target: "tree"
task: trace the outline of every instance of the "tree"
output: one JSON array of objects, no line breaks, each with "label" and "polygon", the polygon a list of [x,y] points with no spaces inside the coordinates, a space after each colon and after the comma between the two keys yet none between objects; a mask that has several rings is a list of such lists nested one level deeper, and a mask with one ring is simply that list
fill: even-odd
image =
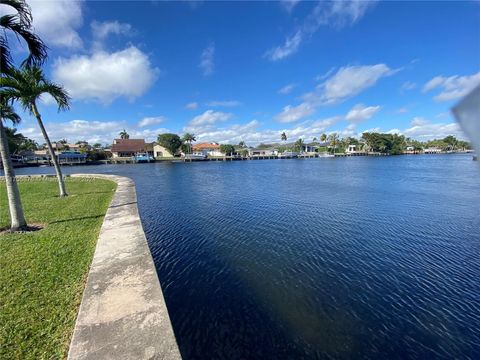
[{"label": "tree", "polygon": [[302,152],[304,144],[304,140],[301,138],[299,138],[295,143],[295,149],[300,152]]},{"label": "tree", "polygon": [[320,137],[320,141],[323,142],[325,142],[327,140],[327,136],[324,132]]},{"label": "tree", "polygon": [[191,154],[192,151],[192,142],[197,140],[194,134],[189,133],[185,133],[182,138],[182,141],[188,144],[188,149]]},{"label": "tree", "polygon": [[37,150],[38,144],[33,140],[26,137],[22,133],[17,133],[17,129],[13,128],[4,127],[5,132],[10,153],[15,154],[19,153],[23,151],[32,151]]},{"label": "tree", "polygon": [[367,132],[362,134],[362,138],[370,151],[383,153],[395,155],[403,154],[406,145],[405,136],[396,134],[374,133],[369,133]]},{"label": "tree", "polygon": [[246,143],[244,141],[240,141],[238,145],[240,148],[245,148],[246,147]]},{"label": "tree", "polygon": [[318,138],[317,140],[317,137],[313,137],[312,142],[315,142],[313,143],[317,142]]},{"label": "tree", "polygon": [[11,69],[8,75],[0,79],[1,88],[0,95],[10,101],[18,101],[24,109],[35,116],[47,145],[55,170],[59,185],[60,197],[67,196],[63,176],[59,164],[48,135],[44,126],[39,112],[36,103],[42,94],[46,93],[52,96],[58,106],[58,111],[69,109],[70,98],[66,91],[61,86],[51,82],[45,78],[42,70],[35,66],[30,67],[28,65],[21,70]]},{"label": "tree", "polygon": [[287,136],[285,132],[282,132],[281,136],[281,140],[286,142],[287,140]]},{"label": "tree", "polygon": [[0,33],[0,69],[1,73],[8,73],[13,65],[10,50],[8,45],[7,36],[8,31],[13,32],[17,39],[22,38],[27,45],[29,51],[29,55],[22,64],[30,66],[35,65],[41,65],[45,60],[47,56],[47,48],[40,38],[31,31],[32,23],[32,18],[30,8],[24,0],[0,0],[0,5],[5,5],[9,6],[15,10],[17,14],[8,14],[0,17],[0,26],[2,30]]},{"label": "tree", "polygon": [[244,148],[242,148],[238,153],[243,157],[246,157],[250,154],[249,153],[248,149]]},{"label": "tree", "polygon": [[170,133],[167,133],[163,134],[159,134],[157,140],[159,144],[165,148],[174,156],[182,144],[182,141],[178,135]]},{"label": "tree", "polygon": [[235,154],[235,149],[233,145],[227,144],[221,144],[220,147],[220,151],[226,155],[233,155],[234,152]]},{"label": "tree", "polygon": [[129,139],[129,135],[124,128],[119,134],[120,138],[123,139]]},{"label": "tree", "polygon": [[4,128],[3,123],[4,120],[10,120],[15,124],[20,122],[20,117],[13,111],[12,107],[3,102],[0,105],[0,154],[3,165],[9,208],[11,222],[10,231],[18,231],[26,228],[27,224],[24,216],[23,207],[21,201],[20,194],[9,152],[8,142]]},{"label": "tree", "polygon": [[456,149],[458,145],[458,141],[454,136],[450,135],[446,137],[443,140],[444,143],[447,144],[447,150],[452,150]]},{"label": "tree", "polygon": [[336,149],[336,148],[339,136],[335,133],[333,133],[329,135],[328,138],[330,142],[330,146],[334,147],[333,148],[333,152],[335,155]]}]

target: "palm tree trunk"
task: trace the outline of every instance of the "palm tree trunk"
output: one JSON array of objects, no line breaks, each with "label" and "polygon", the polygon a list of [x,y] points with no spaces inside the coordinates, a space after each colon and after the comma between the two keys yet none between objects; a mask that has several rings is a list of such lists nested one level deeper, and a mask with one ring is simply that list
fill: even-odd
[{"label": "palm tree trunk", "polygon": [[10,157],[7,138],[2,121],[0,118],[0,152],[3,165],[9,207],[11,220],[11,231],[18,231],[27,227],[27,224],[25,219],[22,205],[19,191]]},{"label": "palm tree trunk", "polygon": [[47,133],[45,129],[39,113],[35,103],[32,103],[32,111],[35,116],[37,120],[42,133],[45,139],[55,170],[59,185],[60,197],[63,197],[68,195],[65,189],[64,181],[60,167],[58,161]]}]

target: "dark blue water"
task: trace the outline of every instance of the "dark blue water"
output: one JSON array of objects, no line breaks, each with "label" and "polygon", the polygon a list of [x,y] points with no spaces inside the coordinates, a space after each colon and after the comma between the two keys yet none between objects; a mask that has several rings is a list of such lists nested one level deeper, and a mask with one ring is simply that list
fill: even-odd
[{"label": "dark blue water", "polygon": [[[480,166],[467,155],[371,157],[337,159],[281,160],[129,165],[67,168],[76,172],[112,172],[132,177],[136,182],[142,221],[155,261],[179,346],[185,359],[290,359],[294,358],[427,359],[480,359]],[[24,169],[23,172],[38,172],[52,169]]]}]

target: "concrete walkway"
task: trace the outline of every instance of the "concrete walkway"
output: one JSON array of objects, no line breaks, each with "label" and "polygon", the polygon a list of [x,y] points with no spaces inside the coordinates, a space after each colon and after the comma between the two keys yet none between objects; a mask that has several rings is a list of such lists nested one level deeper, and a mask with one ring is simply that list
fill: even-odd
[{"label": "concrete walkway", "polygon": [[160,285],[138,213],[135,185],[131,178],[109,175],[90,175],[76,174],[71,177],[84,177],[102,178],[114,181],[118,184],[117,189],[103,222],[80,308],[69,352],[67,359],[181,359]]}]

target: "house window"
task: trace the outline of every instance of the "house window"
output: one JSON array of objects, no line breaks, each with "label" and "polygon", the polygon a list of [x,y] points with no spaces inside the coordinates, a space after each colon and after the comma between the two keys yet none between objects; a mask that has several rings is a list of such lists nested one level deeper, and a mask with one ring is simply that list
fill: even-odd
[{"label": "house window", "polygon": [[156,152],[156,157],[163,157],[163,152],[159,151]]}]

